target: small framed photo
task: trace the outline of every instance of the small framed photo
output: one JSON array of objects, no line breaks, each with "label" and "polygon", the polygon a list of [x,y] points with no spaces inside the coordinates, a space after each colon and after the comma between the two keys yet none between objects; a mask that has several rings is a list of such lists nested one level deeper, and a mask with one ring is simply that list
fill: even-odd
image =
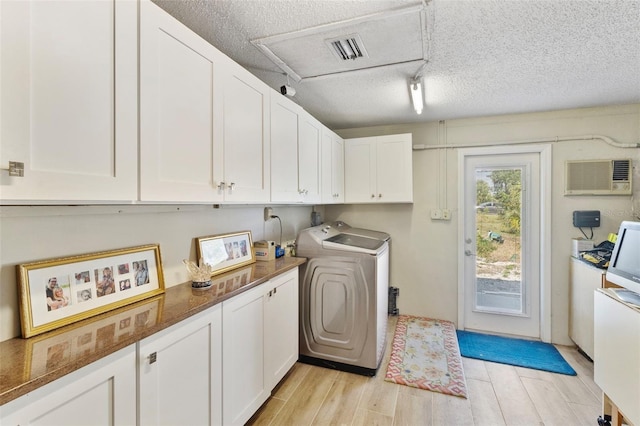
[{"label": "small framed photo", "polygon": [[164,292],[164,284],[159,245],[146,245],[135,247],[63,258],[53,259],[18,265],[20,307],[22,336],[26,338],[70,324]]},{"label": "small framed photo", "polygon": [[252,248],[252,239],[250,230],[231,234],[200,237],[196,238],[196,250],[198,260],[202,258],[204,263],[210,265],[213,269],[213,275],[228,271],[249,264],[254,263],[256,260]]}]

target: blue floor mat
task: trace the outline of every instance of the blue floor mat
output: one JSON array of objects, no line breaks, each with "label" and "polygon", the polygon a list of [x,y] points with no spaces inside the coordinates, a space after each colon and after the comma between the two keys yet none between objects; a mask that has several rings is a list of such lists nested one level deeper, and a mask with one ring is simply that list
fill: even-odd
[{"label": "blue floor mat", "polygon": [[541,370],[568,375],[576,375],[575,371],[564,359],[554,346],[543,342],[497,336],[457,330],[457,336],[461,354],[464,357]]}]

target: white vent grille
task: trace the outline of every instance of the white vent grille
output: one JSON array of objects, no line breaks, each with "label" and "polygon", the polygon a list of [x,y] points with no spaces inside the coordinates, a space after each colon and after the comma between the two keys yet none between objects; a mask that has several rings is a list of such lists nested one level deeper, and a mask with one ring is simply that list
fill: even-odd
[{"label": "white vent grille", "polygon": [[631,160],[626,159],[622,160],[597,160],[567,161],[565,169],[565,195],[626,195],[631,194],[632,190],[631,169]]},{"label": "white vent grille", "polygon": [[349,61],[368,57],[364,44],[358,34],[351,34],[353,35],[343,36],[336,38],[325,40],[325,42],[329,47],[336,58],[341,61]]}]

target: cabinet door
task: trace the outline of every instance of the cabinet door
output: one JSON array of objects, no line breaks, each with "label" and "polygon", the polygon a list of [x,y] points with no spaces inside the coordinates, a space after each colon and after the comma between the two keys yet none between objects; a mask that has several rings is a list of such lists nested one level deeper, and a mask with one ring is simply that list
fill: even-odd
[{"label": "cabinet door", "polygon": [[217,80],[215,85],[217,109],[214,114],[223,125],[216,128],[216,141],[222,141],[223,169],[223,177],[217,180],[224,182],[224,200],[230,202],[270,202],[270,121],[269,110],[270,88],[250,73],[228,59],[224,64],[225,71],[221,79]]},{"label": "cabinet door", "polygon": [[222,401],[221,397],[222,375],[221,359],[222,355],[222,326],[221,307],[218,305],[139,342],[138,361],[139,386],[138,391],[140,424],[172,424],[209,425],[222,423]]},{"label": "cabinet door", "polygon": [[223,424],[228,425],[244,424],[257,410],[269,396],[270,390],[265,383],[264,366],[264,305],[263,296],[265,286],[261,285],[224,302],[223,303]]},{"label": "cabinet door", "polygon": [[45,425],[84,425],[88,423],[106,425],[136,425],[136,412],[135,345],[132,345],[63,377],[0,407],[0,423],[7,426],[14,425],[40,424]]},{"label": "cabinet door", "polygon": [[355,139],[345,140],[345,202],[350,203],[363,203],[374,202],[377,200],[376,175],[376,149],[375,138],[359,138]]},{"label": "cabinet door", "polygon": [[150,1],[141,2],[140,69],[141,128],[140,133],[141,159],[140,165],[141,201],[209,202],[222,200],[222,194],[217,191],[213,177],[214,121],[213,107],[214,77],[218,70],[221,55],[218,51],[192,31]]},{"label": "cabinet door", "polygon": [[322,126],[319,122],[307,113],[303,111],[299,118],[298,157],[298,183],[299,189],[303,202],[312,204],[321,202],[320,194],[321,196],[320,186],[321,182],[320,178],[321,130]]},{"label": "cabinet door", "polygon": [[399,135],[393,135],[377,137],[376,144],[377,167],[376,172],[376,189],[377,187],[376,199],[380,202],[412,202],[413,198],[412,175],[412,157],[411,134],[401,134]]},{"label": "cabinet door", "polygon": [[594,381],[602,390],[617,406],[631,423],[635,425],[640,424],[640,358],[640,311],[597,291],[594,296]]},{"label": "cabinet door", "polygon": [[329,129],[325,127],[322,132],[321,155],[321,198],[323,204],[332,204],[334,201],[334,194],[332,190],[332,159],[333,134]]},{"label": "cabinet door", "polygon": [[297,361],[299,348],[298,343],[298,269],[296,268],[273,279],[267,283],[268,287],[265,299],[265,371],[268,389],[275,387],[278,383]]},{"label": "cabinet door", "polygon": [[8,171],[0,169],[0,192],[3,204],[50,203],[63,200],[92,202],[109,201],[129,201],[137,199],[137,89],[137,1],[112,1],[82,2],[56,1],[0,1],[0,168],[7,168],[10,161],[24,163],[24,177],[10,177]]},{"label": "cabinet door", "polygon": [[332,187],[332,198],[334,203],[344,203],[344,195],[344,140],[335,134],[332,143],[332,172],[331,176],[332,182],[331,189]]},{"label": "cabinet door", "polygon": [[282,96],[272,96],[271,102],[271,202],[300,202],[300,195],[298,191],[298,117],[301,110],[297,105]]},{"label": "cabinet door", "polygon": [[322,204],[344,203],[344,143],[343,139],[325,127],[322,133],[321,173],[321,178]]},{"label": "cabinet door", "polygon": [[569,334],[572,340],[592,359],[594,359],[594,294],[596,289],[602,287],[603,271],[587,264],[573,257],[570,261],[570,303]]}]

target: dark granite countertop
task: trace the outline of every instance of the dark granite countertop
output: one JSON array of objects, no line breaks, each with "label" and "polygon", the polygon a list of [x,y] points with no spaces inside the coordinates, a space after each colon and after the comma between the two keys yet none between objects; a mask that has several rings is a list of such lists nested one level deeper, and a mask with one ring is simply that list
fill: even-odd
[{"label": "dark granite countertop", "polygon": [[147,299],[28,339],[16,338],[0,343],[0,406],[63,376],[192,316],[298,266],[306,262],[306,258],[284,257],[271,261],[259,261],[212,278],[212,287],[204,290],[193,290],[190,282],[167,288],[164,294]]}]

